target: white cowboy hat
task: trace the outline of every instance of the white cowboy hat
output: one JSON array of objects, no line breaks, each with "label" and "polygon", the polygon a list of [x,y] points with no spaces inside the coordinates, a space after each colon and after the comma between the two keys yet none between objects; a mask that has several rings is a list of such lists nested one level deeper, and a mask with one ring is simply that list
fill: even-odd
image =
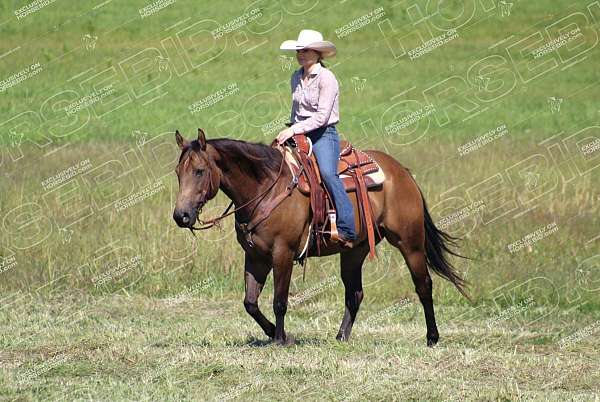
[{"label": "white cowboy hat", "polygon": [[323,57],[333,57],[336,53],[336,47],[332,42],[323,40],[323,36],[319,31],[305,29],[299,32],[298,40],[287,40],[282,43],[279,50],[288,50],[311,49],[321,52]]}]

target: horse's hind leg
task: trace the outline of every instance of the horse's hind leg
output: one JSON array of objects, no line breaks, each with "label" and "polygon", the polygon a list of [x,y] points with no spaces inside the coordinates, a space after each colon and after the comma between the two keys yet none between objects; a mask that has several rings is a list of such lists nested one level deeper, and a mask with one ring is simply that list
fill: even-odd
[{"label": "horse's hind leg", "polygon": [[341,275],[345,288],[345,313],[338,333],[336,339],[344,341],[349,339],[353,325],[363,297],[362,280],[362,266],[365,258],[369,251],[368,246],[360,246],[341,253]]},{"label": "horse's hind leg", "polygon": [[246,254],[245,261],[245,292],[244,305],[247,312],[261,327],[267,336],[273,338],[275,335],[275,326],[263,315],[258,306],[258,299],[260,295],[268,274],[271,270],[271,266],[261,261],[252,259],[248,254]]},{"label": "horse's hind leg", "polygon": [[427,346],[434,346],[438,341],[439,335],[436,323],[432,295],[432,282],[428,270],[426,262],[424,239],[425,234],[423,226],[415,223],[405,226],[404,232],[407,236],[402,237],[390,230],[386,230],[386,238],[390,243],[401,251],[408,267],[417,293],[424,310],[427,329]]}]

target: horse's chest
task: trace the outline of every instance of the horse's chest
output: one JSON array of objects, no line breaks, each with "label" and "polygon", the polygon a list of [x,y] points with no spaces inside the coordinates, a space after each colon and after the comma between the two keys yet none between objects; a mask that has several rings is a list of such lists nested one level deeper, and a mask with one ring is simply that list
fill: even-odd
[{"label": "horse's chest", "polygon": [[245,252],[255,255],[265,257],[271,254],[272,244],[264,239],[258,234],[254,232],[248,232],[239,227],[236,227],[237,241],[241,245]]}]

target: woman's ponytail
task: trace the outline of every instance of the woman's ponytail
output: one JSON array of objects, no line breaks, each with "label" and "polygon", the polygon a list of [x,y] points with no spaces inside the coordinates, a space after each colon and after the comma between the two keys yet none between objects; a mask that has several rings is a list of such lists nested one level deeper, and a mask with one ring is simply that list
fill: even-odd
[{"label": "woman's ponytail", "polygon": [[322,53],[320,52],[318,52],[319,56],[319,60],[318,61],[321,65],[322,67],[326,67],[322,60],[323,60],[322,55]]}]

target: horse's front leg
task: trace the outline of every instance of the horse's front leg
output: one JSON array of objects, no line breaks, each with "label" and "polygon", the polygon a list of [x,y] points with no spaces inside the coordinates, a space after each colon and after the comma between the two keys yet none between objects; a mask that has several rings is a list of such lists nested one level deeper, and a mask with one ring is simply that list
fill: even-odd
[{"label": "horse's front leg", "polygon": [[271,338],[275,337],[275,326],[263,315],[258,306],[258,300],[269,272],[271,268],[269,264],[252,258],[246,252],[245,261],[245,292],[244,305],[247,312],[261,327],[267,336]]},{"label": "horse's front leg", "polygon": [[293,261],[293,252],[287,248],[275,248],[273,255],[274,283],[274,293],[273,308],[276,320],[274,341],[281,345],[293,344],[293,337],[286,335],[284,327],[284,321],[287,308],[290,282],[292,273]]}]

